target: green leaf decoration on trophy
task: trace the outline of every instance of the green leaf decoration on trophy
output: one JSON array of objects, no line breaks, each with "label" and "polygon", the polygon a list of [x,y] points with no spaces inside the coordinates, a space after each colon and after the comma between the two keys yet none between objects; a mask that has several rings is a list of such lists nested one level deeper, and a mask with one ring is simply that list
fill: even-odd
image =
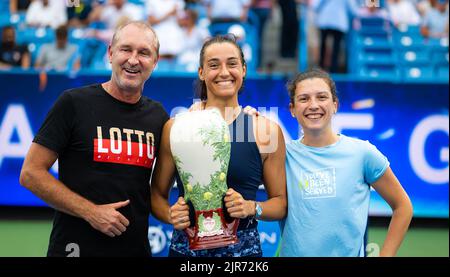
[{"label": "green leaf decoration on trophy", "polygon": [[[222,203],[222,199],[228,188],[226,181],[231,148],[229,131],[228,126],[216,110],[207,110],[209,111],[195,112],[184,114],[187,117],[194,115],[190,122],[185,124],[177,124],[177,120],[181,120],[177,117],[172,127],[171,136],[171,145],[173,157],[184,188],[185,196],[186,201],[190,200],[193,204],[196,210],[209,210],[221,207]],[[203,168],[203,172],[209,172],[208,179],[195,178],[189,167],[193,163],[197,163],[208,168]],[[172,141],[172,134],[180,127],[185,127],[192,131],[190,139],[183,138],[179,138],[181,142]],[[186,148],[181,151],[185,153],[189,150],[198,150],[191,154],[195,160],[189,161],[190,165],[186,164],[186,154],[183,158],[175,152],[179,151],[178,146]],[[201,151],[204,155],[204,161],[195,158]],[[197,123],[197,129],[192,127]],[[188,131],[184,131],[185,136]]]},{"label": "green leaf decoration on trophy", "polygon": [[217,109],[183,113],[177,115],[171,128],[170,139],[171,150],[177,170],[181,180],[184,191],[185,201],[191,202],[196,212],[196,220],[195,235],[190,237],[190,243],[195,244],[194,249],[204,249],[216,247],[220,247],[219,242],[223,245],[227,245],[237,242],[235,234],[238,222],[229,223],[225,222],[222,209],[222,200],[228,188],[227,183],[227,175],[231,149],[230,134],[228,126]]}]

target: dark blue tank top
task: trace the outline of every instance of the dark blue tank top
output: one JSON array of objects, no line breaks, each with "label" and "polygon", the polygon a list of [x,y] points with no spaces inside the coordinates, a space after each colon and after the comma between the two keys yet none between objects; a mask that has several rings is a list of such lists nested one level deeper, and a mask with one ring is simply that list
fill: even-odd
[{"label": "dark blue tank top", "polygon": [[[231,152],[229,165],[228,169],[227,180],[228,187],[233,189],[241,194],[245,200],[256,200],[257,191],[263,180],[263,166],[261,157],[254,135],[252,117],[241,111],[239,115],[232,124],[229,125],[231,144]],[[238,230],[253,228],[257,228],[257,221],[252,218],[240,219]],[[184,190],[182,185],[178,185],[179,196],[184,196]],[[183,184],[177,171],[176,176],[177,184]]]}]

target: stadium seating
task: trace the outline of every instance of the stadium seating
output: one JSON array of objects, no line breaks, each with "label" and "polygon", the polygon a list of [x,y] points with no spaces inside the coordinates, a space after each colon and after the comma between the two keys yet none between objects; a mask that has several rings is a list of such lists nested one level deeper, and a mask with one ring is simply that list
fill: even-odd
[{"label": "stadium seating", "polygon": [[18,29],[16,32],[16,39],[17,43],[21,44],[36,43],[47,43],[52,42],[55,40],[55,36],[54,32],[55,31],[50,28],[46,28],[26,27],[28,28]]},{"label": "stadium seating", "polygon": [[436,71],[436,75],[438,78],[445,79],[445,77],[448,81],[449,75],[449,68],[448,64],[444,66],[437,66]]},{"label": "stadium seating", "polygon": [[413,65],[425,65],[429,63],[430,61],[430,55],[428,49],[421,49],[419,50],[398,50],[397,52],[399,61],[400,61],[402,65],[410,66]]},{"label": "stadium seating", "polygon": [[35,43],[33,42],[28,44],[28,51],[30,52],[31,60],[31,64],[34,64],[37,58],[39,51],[40,48],[42,44],[40,43]]},{"label": "stadium seating", "polygon": [[407,81],[425,81],[433,79],[434,76],[433,71],[433,66],[427,65],[415,65],[409,66],[411,65],[405,65],[407,66],[403,66],[403,78]]},{"label": "stadium seating", "polygon": [[[406,82],[433,78],[448,82],[449,61],[448,48],[448,39],[424,39],[420,33],[420,26],[401,26],[397,28],[388,24],[384,19],[375,17],[359,18],[360,28],[350,31],[348,39],[348,63],[350,73],[366,78],[387,78],[395,82],[402,81]],[[0,1],[0,26],[12,25],[16,28],[17,44],[27,44],[31,54],[33,63],[37,56],[39,49],[42,44],[54,41],[54,31],[49,28],[34,28],[25,26],[25,13],[9,15],[9,1]],[[81,54],[81,64],[83,69],[106,69],[105,57],[106,45],[93,39],[87,39],[82,36],[83,30],[70,30],[69,37],[69,42],[77,45]],[[241,24],[245,30],[245,40],[238,43],[249,46],[251,53],[251,59],[248,59],[247,67],[249,72],[256,72],[259,45],[259,41],[257,32],[259,23],[257,17],[250,10],[247,23]],[[227,34],[232,22],[208,25],[211,34]],[[167,71],[186,71],[186,69],[179,65],[161,61],[157,70],[162,72]],[[204,25],[209,23],[205,6],[198,4],[190,4],[190,6],[199,12],[199,21]],[[128,0],[134,4],[145,6],[145,0]],[[99,29],[105,27],[100,23],[93,23],[88,27]],[[305,64],[305,54],[300,48],[300,60]],[[306,44],[300,43],[300,47],[306,47]],[[385,1],[381,1],[383,7]]]},{"label": "stadium seating", "polygon": [[388,78],[393,81],[413,82],[439,80],[448,82],[448,68],[449,63],[448,52],[448,39],[425,39],[420,32],[420,26],[403,26],[386,28],[386,24],[384,24],[378,19],[370,18],[360,20],[361,26],[360,30],[353,30],[350,35],[351,37],[350,41],[352,49],[351,54],[348,59],[350,72],[364,78]]}]

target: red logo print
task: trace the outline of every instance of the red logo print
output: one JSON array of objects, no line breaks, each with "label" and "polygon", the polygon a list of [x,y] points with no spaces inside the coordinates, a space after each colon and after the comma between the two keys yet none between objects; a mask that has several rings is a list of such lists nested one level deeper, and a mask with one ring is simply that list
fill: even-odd
[{"label": "red logo print", "polygon": [[[97,137],[94,141],[94,161],[111,163],[132,165],[150,168],[153,166],[154,158],[154,137],[153,133],[136,130],[127,129],[111,128],[109,129],[110,139],[103,139],[102,129],[99,125],[97,128]],[[133,142],[132,138],[137,139],[137,142]]]}]

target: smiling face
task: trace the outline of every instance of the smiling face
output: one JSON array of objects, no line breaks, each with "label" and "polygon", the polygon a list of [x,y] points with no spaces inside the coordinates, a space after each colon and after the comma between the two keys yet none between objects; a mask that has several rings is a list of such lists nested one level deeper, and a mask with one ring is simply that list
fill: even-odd
[{"label": "smiling face", "polygon": [[205,81],[207,91],[208,99],[215,98],[228,98],[237,97],[238,92],[242,86],[246,71],[246,67],[242,63],[239,49],[231,43],[225,42],[220,43],[215,43],[208,46],[205,51],[204,57],[204,61],[198,72],[200,80]]},{"label": "smiling face", "polygon": [[322,78],[314,78],[310,79],[306,79],[296,84],[295,95],[293,101],[290,105],[290,110],[293,116],[295,116],[302,127],[305,134],[305,136],[310,133],[325,133],[331,130],[331,122],[332,116],[336,113],[338,104],[337,100],[333,100],[333,96],[329,86]]},{"label": "smiling face", "polygon": [[6,48],[11,48],[14,46],[15,42],[15,31],[13,28],[7,27],[3,29],[2,36],[2,44],[3,44],[8,47]]},{"label": "smiling face", "polygon": [[136,91],[141,92],[145,82],[150,76],[157,62],[157,52],[154,35],[149,29],[145,29],[141,26],[130,24],[118,31],[113,39],[112,45],[108,49],[109,60],[112,65],[112,84],[117,87],[121,91],[134,92]]},{"label": "smiling face", "polygon": [[118,9],[121,9],[124,4],[125,4],[125,0],[112,0],[111,3],[113,5]]},{"label": "smiling face", "polygon": [[448,1],[438,1],[437,5],[436,6],[437,10],[441,13],[445,13],[447,9],[447,7]]}]

